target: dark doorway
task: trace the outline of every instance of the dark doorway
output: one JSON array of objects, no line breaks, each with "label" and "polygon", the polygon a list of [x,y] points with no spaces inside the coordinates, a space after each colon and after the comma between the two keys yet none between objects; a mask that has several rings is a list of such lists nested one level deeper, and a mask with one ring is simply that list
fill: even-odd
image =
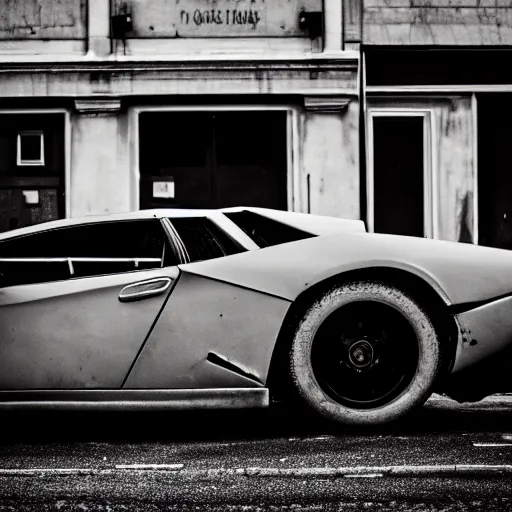
[{"label": "dark doorway", "polygon": [[65,216],[65,140],[64,133],[65,119],[64,114],[30,114],[0,114],[0,232],[57,219]]},{"label": "dark doorway", "polygon": [[512,113],[512,95],[508,94],[478,95],[478,180],[479,244],[499,248],[512,249],[512,165],[509,154],[512,137],[512,127],[510,123],[510,117]]},{"label": "dark doorway", "polygon": [[165,207],[184,208],[217,208],[233,206],[255,206],[287,210],[287,113],[283,111],[188,112],[153,112],[141,113],[139,118],[140,164],[140,209]]},{"label": "dark doorway", "polygon": [[374,116],[373,121],[373,147],[374,223],[374,231],[378,233],[384,233],[424,237],[424,156],[423,117],[388,117]]}]

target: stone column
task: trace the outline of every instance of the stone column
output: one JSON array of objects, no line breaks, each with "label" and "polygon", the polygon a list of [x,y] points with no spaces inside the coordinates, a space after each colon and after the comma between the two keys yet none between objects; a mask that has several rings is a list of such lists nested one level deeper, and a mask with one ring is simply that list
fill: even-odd
[{"label": "stone column", "polygon": [[72,115],[71,144],[71,180],[70,187],[71,195],[70,204],[72,217],[85,215],[126,212],[130,210],[131,180],[128,135],[128,115],[121,111],[120,99],[75,100],[76,112]]},{"label": "stone column", "polygon": [[303,119],[303,156],[302,165],[306,191],[305,196],[306,202],[301,209],[313,213],[351,219],[360,219],[360,214],[359,124],[359,106],[356,98],[339,96],[335,97],[305,97],[305,113]]},{"label": "stone column", "polygon": [[333,53],[340,52],[342,48],[342,0],[324,0],[324,53]]},{"label": "stone column", "polygon": [[102,57],[107,56],[111,53],[110,28],[110,20],[111,16],[110,7],[110,0],[88,0],[88,56],[92,58],[96,56]]}]

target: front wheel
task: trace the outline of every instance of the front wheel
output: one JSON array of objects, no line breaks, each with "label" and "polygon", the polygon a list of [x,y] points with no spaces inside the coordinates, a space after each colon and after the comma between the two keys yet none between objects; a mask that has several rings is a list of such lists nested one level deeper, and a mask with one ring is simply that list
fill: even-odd
[{"label": "front wheel", "polygon": [[358,425],[376,425],[393,421],[423,403],[430,394],[440,368],[440,350],[435,328],[427,315],[413,299],[395,287],[377,282],[358,281],[340,285],[323,294],[309,308],[295,332],[290,355],[290,365],[292,380],[299,395],[312,408],[325,417],[341,424]]}]

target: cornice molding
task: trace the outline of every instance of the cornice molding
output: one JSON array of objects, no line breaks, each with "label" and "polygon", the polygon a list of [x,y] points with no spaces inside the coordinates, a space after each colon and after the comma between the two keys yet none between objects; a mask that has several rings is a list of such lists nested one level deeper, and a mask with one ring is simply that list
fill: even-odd
[{"label": "cornice molding", "polygon": [[304,104],[306,111],[329,113],[337,113],[345,111],[347,109],[351,99],[350,97],[342,96],[319,96],[315,97],[307,96],[304,99]]},{"label": "cornice molding", "polygon": [[188,71],[244,71],[248,72],[269,71],[347,71],[356,73],[358,69],[358,58],[321,58],[298,60],[267,60],[254,58],[254,60],[243,60],[235,61],[231,60],[177,61],[117,62],[107,61],[90,62],[86,60],[82,62],[34,63],[0,63],[0,73],[49,73],[55,74],[75,72],[86,73],[107,73],[171,71],[181,72]]},{"label": "cornice molding", "polygon": [[119,111],[121,107],[121,99],[80,99],[75,101],[75,106],[76,110],[80,113],[89,114],[104,113],[115,112]]}]

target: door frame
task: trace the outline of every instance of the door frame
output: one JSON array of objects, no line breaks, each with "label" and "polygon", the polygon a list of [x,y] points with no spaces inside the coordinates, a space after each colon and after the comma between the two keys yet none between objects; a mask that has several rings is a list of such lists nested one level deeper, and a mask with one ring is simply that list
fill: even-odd
[{"label": "door frame", "polygon": [[71,214],[71,187],[70,189],[71,181],[70,179],[71,175],[71,126],[70,113],[68,109],[62,108],[50,108],[46,109],[42,108],[34,109],[26,109],[20,108],[18,109],[0,109],[0,116],[3,114],[64,114],[64,191],[65,195],[64,210],[64,218],[70,218]]},{"label": "door frame", "polygon": [[366,181],[367,193],[366,197],[367,213],[367,224],[369,232],[374,232],[374,155],[373,118],[378,117],[418,117],[423,119],[423,183],[424,205],[424,237],[438,239],[438,174],[436,149],[433,143],[436,139],[435,134],[434,114],[433,109],[418,108],[374,107],[367,107],[367,166]]},{"label": "door frame", "polygon": [[287,211],[300,211],[300,173],[299,150],[299,109],[291,105],[248,105],[244,104],[230,105],[219,105],[191,105],[169,106],[142,106],[132,107],[129,112],[129,125],[130,155],[132,173],[130,206],[132,210],[140,210],[140,143],[138,135],[139,131],[139,114],[145,112],[208,112],[273,111],[287,111],[286,131],[287,149]]}]

